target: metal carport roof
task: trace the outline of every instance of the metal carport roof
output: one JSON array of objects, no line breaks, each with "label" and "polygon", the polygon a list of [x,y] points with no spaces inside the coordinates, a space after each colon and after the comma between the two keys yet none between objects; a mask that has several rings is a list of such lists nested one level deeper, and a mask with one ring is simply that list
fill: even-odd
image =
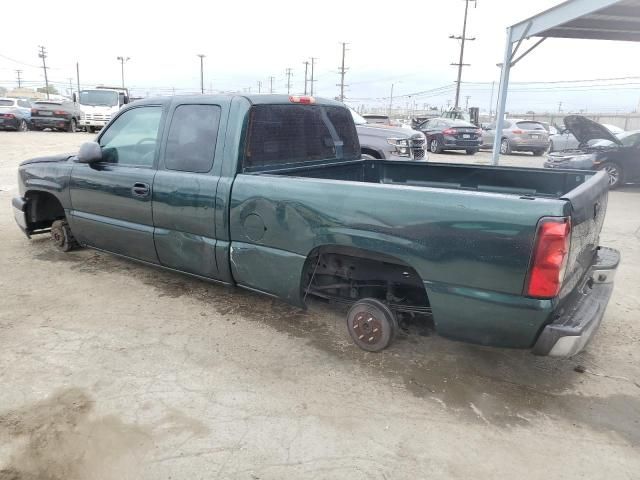
[{"label": "metal carport roof", "polygon": [[[640,0],[568,0],[539,14],[507,28],[506,45],[501,73],[496,122],[496,132],[502,132],[508,87],[510,70],[516,63],[547,38],[563,38],[632,41],[640,41]],[[495,135],[493,150],[493,164],[498,165],[500,151],[501,135]],[[537,41],[517,58],[516,55],[523,40],[537,36]]]}]

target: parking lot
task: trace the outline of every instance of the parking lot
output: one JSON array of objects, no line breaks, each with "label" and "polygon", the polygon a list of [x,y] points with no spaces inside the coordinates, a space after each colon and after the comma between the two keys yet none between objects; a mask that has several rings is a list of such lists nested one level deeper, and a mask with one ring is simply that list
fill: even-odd
[{"label": "parking lot", "polygon": [[[0,132],[0,385],[0,479],[187,479],[212,478],[254,479],[541,478],[635,479],[640,473],[640,339],[638,280],[640,269],[640,187],[627,187],[611,193],[601,243],[621,250],[622,262],[602,327],[587,351],[569,360],[535,357],[526,351],[485,348],[446,340],[427,329],[412,329],[381,354],[367,353],[352,345],[344,328],[344,308],[315,301],[307,312],[244,290],[234,290],[148,267],[88,249],[59,254],[44,236],[28,240],[13,223],[10,200],[16,193],[16,172],[19,161],[48,153],[73,152],[93,135],[85,133]],[[476,154],[430,154],[430,161],[490,163],[489,151]],[[502,165],[540,167],[544,158],[523,154],[503,157]]]}]

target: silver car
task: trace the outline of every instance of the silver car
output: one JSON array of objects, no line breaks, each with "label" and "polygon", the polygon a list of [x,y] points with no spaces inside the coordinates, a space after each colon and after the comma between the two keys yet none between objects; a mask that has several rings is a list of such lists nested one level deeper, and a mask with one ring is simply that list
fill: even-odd
[{"label": "silver car", "polygon": [[[566,128],[562,133],[558,133],[550,136],[550,141],[549,152],[569,150],[579,148],[579,143],[575,136]],[[613,125],[605,124],[600,124],[615,135],[625,132],[623,129]]]},{"label": "silver car", "polygon": [[[537,156],[541,155],[549,148],[549,134],[542,123],[536,121],[523,119],[508,119],[504,121],[503,131],[501,135],[500,150],[500,154],[509,154],[515,151],[527,151],[532,153]],[[490,148],[493,144],[496,133],[496,123],[494,122],[483,129],[483,148]]]}]

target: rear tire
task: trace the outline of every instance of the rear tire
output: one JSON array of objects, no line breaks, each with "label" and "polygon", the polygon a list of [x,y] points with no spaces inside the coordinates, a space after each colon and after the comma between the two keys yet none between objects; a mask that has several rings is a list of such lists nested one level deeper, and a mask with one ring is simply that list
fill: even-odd
[{"label": "rear tire", "polygon": [[28,125],[26,121],[27,120],[22,119],[18,127],[18,131],[20,132],[24,132],[28,131]]},{"label": "rear tire", "polygon": [[95,129],[96,130],[94,126],[87,126],[86,128],[88,133],[92,133],[91,134],[95,133]]},{"label": "rear tire", "polygon": [[67,129],[67,132],[71,133],[75,133],[77,128],[77,125],[76,120],[72,118]]},{"label": "rear tire", "polygon": [[512,153],[512,149],[509,141],[506,137],[501,140],[500,149],[500,153],[505,155],[509,155]]},{"label": "rear tire", "polygon": [[366,154],[361,154],[361,158],[367,160],[376,160],[379,158],[372,156],[374,155]]},{"label": "rear tire", "polygon": [[63,252],[67,252],[79,246],[78,242],[76,241],[66,220],[55,220],[51,226],[51,236],[54,246],[59,250]]},{"label": "rear tire", "polygon": [[353,304],[347,315],[347,326],[350,335],[356,345],[365,351],[378,352],[389,346],[393,340],[398,329],[397,319],[394,314],[387,305],[377,299],[371,298],[366,298],[360,300]]},{"label": "rear tire", "polygon": [[472,155],[476,154],[479,150],[480,149],[466,149],[466,154],[468,155]]},{"label": "rear tire", "polygon": [[438,154],[442,152],[442,147],[440,141],[436,138],[434,138],[429,141],[429,150],[431,153]]},{"label": "rear tire", "polygon": [[624,175],[622,167],[618,164],[613,162],[606,162],[601,164],[598,169],[606,172],[609,178],[609,189],[615,189],[621,186],[624,182]]},{"label": "rear tire", "polygon": [[532,152],[534,156],[540,156],[546,151],[544,150],[536,150]]}]

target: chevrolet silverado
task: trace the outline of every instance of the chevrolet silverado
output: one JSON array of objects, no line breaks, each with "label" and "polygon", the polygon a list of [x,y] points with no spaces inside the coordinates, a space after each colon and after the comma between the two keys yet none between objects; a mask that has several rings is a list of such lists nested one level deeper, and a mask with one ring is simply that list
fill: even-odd
[{"label": "chevrolet silverado", "polygon": [[119,111],[94,141],[83,144],[77,154],[56,155],[24,161],[19,168],[19,195],[12,200],[16,222],[28,236],[49,232],[56,246],[64,252],[82,245],[204,279],[258,291],[304,308],[308,295],[350,305],[346,323],[353,342],[365,350],[378,351],[388,346],[397,330],[399,316],[431,317],[436,330],[442,336],[490,346],[524,348],[542,355],[569,356],[581,351],[599,326],[612,291],[619,253],[598,245],[607,203],[608,183],[605,172],[515,168],[363,159],[354,122],[347,108],[338,102],[307,97],[276,95],[166,97],[138,101]]}]

